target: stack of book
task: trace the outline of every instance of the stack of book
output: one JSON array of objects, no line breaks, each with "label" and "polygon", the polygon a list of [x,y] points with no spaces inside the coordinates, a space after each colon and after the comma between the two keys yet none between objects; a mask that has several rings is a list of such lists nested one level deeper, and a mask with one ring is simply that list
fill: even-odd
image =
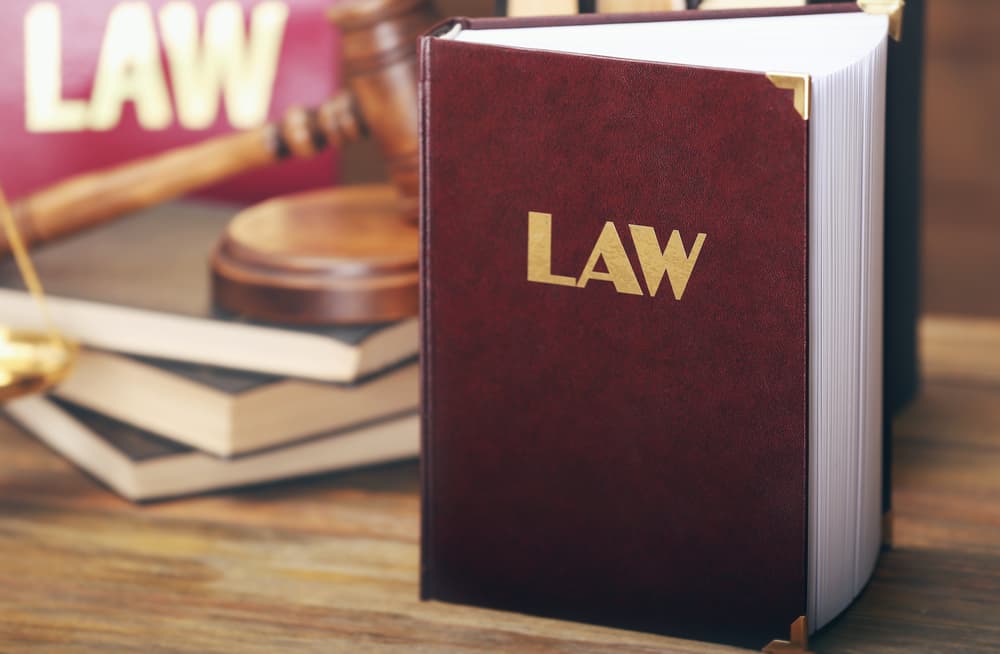
[{"label": "stack of book", "polygon": [[[33,257],[47,291],[50,313],[65,335],[84,344],[72,375],[48,395],[23,398],[5,405],[8,415],[50,447],[128,499],[144,501],[415,457],[419,449],[417,346],[417,320],[369,326],[301,328],[255,323],[216,311],[210,299],[209,253],[234,211],[233,207],[177,202],[134,215],[37,251]],[[15,266],[9,260],[0,265],[0,324],[10,328],[42,328],[42,314],[24,289]]]}]

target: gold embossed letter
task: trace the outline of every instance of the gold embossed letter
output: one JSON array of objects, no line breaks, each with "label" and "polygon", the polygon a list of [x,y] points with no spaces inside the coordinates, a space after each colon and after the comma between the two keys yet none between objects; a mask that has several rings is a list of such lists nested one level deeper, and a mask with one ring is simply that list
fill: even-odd
[{"label": "gold embossed letter", "polygon": [[652,227],[629,224],[630,231],[650,295],[655,297],[665,271],[668,277],[676,300],[681,299],[705,240],[706,233],[698,233],[690,253],[685,253],[681,237],[677,230],[673,230],[665,249],[661,252],[655,231]]},{"label": "gold embossed letter", "polygon": [[269,109],[289,11],[287,3],[268,0],[254,5],[249,22],[249,32],[245,32],[244,11],[240,3],[230,0],[210,4],[205,12],[203,36],[199,44],[198,13],[194,5],[187,1],[172,0],[164,5],[159,12],[160,29],[172,79],[179,123],[190,129],[201,129],[212,125],[217,118],[220,94],[224,95],[226,112],[231,125],[241,130],[264,124]]},{"label": "gold embossed letter", "polygon": [[173,114],[165,76],[161,62],[156,29],[150,7],[145,2],[121,2],[116,4],[109,15],[93,85],[88,126],[95,130],[109,130],[118,125],[125,102],[133,102],[139,125],[148,130],[164,129],[171,123]]},{"label": "gold embossed letter", "polygon": [[527,277],[529,281],[568,286],[576,286],[576,279],[569,276],[551,274],[551,238],[552,218],[551,214],[530,211],[528,225],[528,262]]},{"label": "gold embossed letter", "polygon": [[[638,295],[643,295],[615,225],[609,221],[604,226],[577,284],[581,288],[585,287],[591,279],[611,281],[619,293]],[[599,259],[603,259],[607,272],[594,271]]]}]

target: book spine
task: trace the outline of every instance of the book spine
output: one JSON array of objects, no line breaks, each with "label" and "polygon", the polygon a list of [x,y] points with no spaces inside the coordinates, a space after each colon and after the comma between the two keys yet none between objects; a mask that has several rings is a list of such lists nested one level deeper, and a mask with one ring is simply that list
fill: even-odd
[{"label": "book spine", "polygon": [[420,552],[420,596],[424,601],[433,597],[433,577],[430,565],[433,536],[432,532],[431,451],[430,443],[432,414],[430,392],[432,376],[430,321],[430,286],[426,273],[429,266],[429,250],[427,246],[430,230],[427,207],[428,201],[428,171],[427,150],[428,127],[427,123],[430,87],[430,77],[429,73],[433,36],[421,36],[418,47],[418,95],[420,122],[418,130],[420,177],[420,259],[421,279],[419,292],[420,326],[419,368],[420,372],[420,443],[421,529]]}]

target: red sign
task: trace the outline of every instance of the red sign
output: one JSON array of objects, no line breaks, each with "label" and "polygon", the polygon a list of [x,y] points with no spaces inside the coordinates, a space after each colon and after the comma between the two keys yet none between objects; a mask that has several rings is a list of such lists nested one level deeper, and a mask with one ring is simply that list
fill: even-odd
[{"label": "red sign", "polygon": [[[0,181],[14,198],[75,173],[115,164],[229,131],[257,126],[296,105],[314,106],[335,93],[339,78],[338,36],[326,18],[330,0],[98,0],[49,2],[6,0],[0,6],[0,122],[3,129]],[[246,201],[331,183],[335,179],[334,158],[328,153],[311,161],[289,161],[235,178],[206,193],[216,197]]]}]

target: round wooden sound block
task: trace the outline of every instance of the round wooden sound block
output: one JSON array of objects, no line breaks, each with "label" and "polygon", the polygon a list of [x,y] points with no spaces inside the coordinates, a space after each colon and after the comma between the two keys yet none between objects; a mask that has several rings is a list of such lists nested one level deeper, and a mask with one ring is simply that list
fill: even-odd
[{"label": "round wooden sound block", "polygon": [[254,319],[285,323],[317,325],[370,323],[397,320],[418,313],[418,226],[401,212],[397,193],[390,185],[365,185],[323,189],[276,198],[241,211],[229,224],[211,258],[213,300],[225,310]]}]

